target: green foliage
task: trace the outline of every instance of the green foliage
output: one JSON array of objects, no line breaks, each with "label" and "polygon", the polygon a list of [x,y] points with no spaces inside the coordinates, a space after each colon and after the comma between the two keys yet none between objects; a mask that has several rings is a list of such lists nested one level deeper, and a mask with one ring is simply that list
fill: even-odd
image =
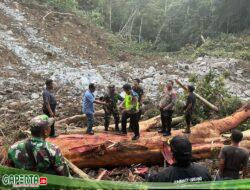
[{"label": "green foliage", "polygon": [[239,53],[237,57],[238,58],[245,60],[250,60],[250,51],[243,51]]},{"label": "green foliage", "polygon": [[[221,33],[230,34],[234,34],[243,32],[247,32],[250,28],[250,5],[249,0],[169,0],[156,0],[152,1],[148,0],[40,0],[36,0],[37,3],[52,6],[60,11],[70,11],[75,12],[79,15],[87,16],[94,23],[128,39],[129,43],[125,44],[127,40],[122,40],[123,42],[116,45],[111,45],[111,53],[115,49],[112,47],[117,45],[118,49],[133,50],[137,53],[143,54],[144,49],[146,52],[153,51],[153,53],[162,52],[174,52],[178,51],[182,52],[177,56],[188,56],[193,58],[206,55],[218,57],[232,57],[246,60],[250,60],[249,42],[239,41],[230,35],[224,35]],[[206,38],[206,42],[202,44],[201,35]],[[192,46],[192,48],[183,50],[185,46],[189,48]],[[27,2],[33,2],[29,0],[20,0]],[[193,48],[196,52],[191,52]]]},{"label": "green foliage", "polygon": [[178,52],[174,54],[173,55],[177,57],[179,59],[194,59],[198,57],[209,56],[214,57],[233,58],[245,60],[250,60],[250,52],[249,48],[250,40],[248,35],[242,35],[238,36],[230,34],[222,34],[215,38],[207,38],[205,42],[200,47],[196,47],[192,44],[188,44],[184,47]]},{"label": "green foliage", "polygon": [[[222,33],[238,33],[243,31],[249,29],[250,15],[250,5],[249,0],[187,0],[156,0],[152,1],[148,0],[83,0],[79,2],[79,8],[85,11],[98,12],[101,14],[104,21],[102,24],[115,33],[122,32],[122,35],[127,36],[138,42],[149,42],[153,45],[155,50],[160,51],[176,51],[181,49],[184,45],[192,43],[192,44],[201,45],[201,34],[205,37],[215,37]],[[225,55],[224,49],[218,49],[217,52],[214,52],[215,56]],[[240,55],[241,58],[248,59],[250,55],[245,52]],[[240,49],[241,44],[231,44],[233,49]],[[197,55],[206,55],[206,52],[201,49],[197,52]],[[98,18],[96,23],[100,24]]]},{"label": "green foliage", "polygon": [[91,18],[91,21],[99,26],[104,26],[105,25],[105,21],[103,16],[100,12],[93,10],[95,11],[91,11],[89,15],[88,13],[90,20]]},{"label": "green foliage", "polygon": [[49,5],[54,7],[61,11],[76,11],[77,9],[78,4],[76,0],[47,0],[47,2]]},{"label": "green foliage", "polygon": [[208,55],[206,56],[221,57],[229,57],[246,60],[250,60],[249,58],[250,56],[248,41],[247,37],[243,36],[241,37],[237,37],[233,35],[229,35],[223,34],[218,37],[213,39],[209,38],[203,45],[196,49],[195,53],[192,55],[195,57],[203,56]]},{"label": "green foliage", "polygon": [[[201,121],[213,118],[219,118],[224,117],[231,114],[241,107],[241,102],[239,98],[230,95],[225,87],[224,78],[224,76],[216,76],[211,72],[209,73],[203,77],[199,77],[195,75],[191,75],[189,78],[190,83],[194,84],[196,88],[195,92],[203,97],[210,102],[215,105],[219,108],[219,112],[215,112],[210,109],[199,100],[197,99],[195,110],[194,118],[196,123],[201,122]],[[185,99],[185,95],[181,97],[177,104],[177,109],[175,110],[182,110],[183,102]],[[182,113],[178,113],[176,114],[180,114]]]},{"label": "green foliage", "polygon": [[239,130],[244,131],[245,131],[250,129],[250,120],[248,120],[248,121],[242,124],[238,127]]},{"label": "green foliage", "polygon": [[119,38],[114,36],[110,36],[108,40],[109,50],[112,56],[115,57],[121,52],[125,52],[130,53],[134,55],[144,55],[152,49],[152,44],[147,42],[142,43],[138,43],[134,41],[128,41],[127,39]]}]

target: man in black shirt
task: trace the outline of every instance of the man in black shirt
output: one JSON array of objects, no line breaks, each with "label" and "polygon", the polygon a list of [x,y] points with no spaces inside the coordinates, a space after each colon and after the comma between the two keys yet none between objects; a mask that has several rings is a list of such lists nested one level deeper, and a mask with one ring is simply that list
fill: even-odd
[{"label": "man in black shirt", "polygon": [[[56,108],[57,104],[56,98],[55,98],[53,90],[54,90],[53,81],[54,80],[48,79],[47,79],[45,83],[46,85],[46,90],[45,88],[42,94],[43,98],[43,110],[44,114],[45,114],[49,117],[55,117]],[[54,125],[54,123],[51,127],[50,137],[56,137]]]},{"label": "man in black shirt", "polygon": [[187,98],[186,105],[184,106],[185,114],[186,126],[187,124],[185,131],[184,129],[184,133],[188,133],[188,134],[192,131],[190,130],[191,124],[192,116],[194,109],[196,101],[196,98],[193,92],[196,89],[192,86],[190,85],[189,84],[188,89],[189,94]]},{"label": "man in black shirt", "polygon": [[238,179],[240,178],[239,171],[242,171],[243,177],[244,179],[247,175],[247,170],[249,157],[249,153],[248,150],[243,148],[239,147],[239,144],[243,137],[243,135],[241,131],[237,130],[233,130],[231,136],[231,138],[232,144],[228,146],[223,147],[220,152],[219,157],[220,161],[219,172],[219,176],[217,176],[217,179]]},{"label": "man in black shirt", "polygon": [[159,174],[151,175],[149,174],[147,178],[149,182],[167,182],[180,183],[191,182],[210,181],[212,180],[210,175],[207,169],[204,167],[195,163],[191,163],[192,151],[192,146],[190,142],[186,137],[180,136],[176,136],[171,140],[170,144],[171,152],[172,152],[175,163],[164,170],[158,173]]},{"label": "man in black shirt", "polygon": [[138,98],[139,106],[140,107],[138,115],[139,119],[140,120],[142,113],[142,107],[144,99],[144,91],[142,87],[140,86],[141,80],[137,78],[138,79],[134,79],[134,83],[132,89],[132,90],[138,94]]}]

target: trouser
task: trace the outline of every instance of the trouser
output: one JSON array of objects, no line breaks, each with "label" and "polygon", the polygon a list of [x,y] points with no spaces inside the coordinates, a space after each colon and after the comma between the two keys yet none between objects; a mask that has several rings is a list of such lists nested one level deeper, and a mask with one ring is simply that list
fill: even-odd
[{"label": "trouser", "polygon": [[139,109],[138,116],[138,121],[142,120],[141,119],[142,111],[143,110]]},{"label": "trouser", "polygon": [[119,113],[115,111],[111,112],[109,112],[105,111],[104,120],[105,120],[104,125],[105,129],[108,129],[110,122],[111,115],[113,115],[114,120],[115,124],[115,129],[119,129],[119,125],[120,119]]},{"label": "trouser", "polygon": [[94,125],[94,115],[92,114],[86,114],[87,122],[87,133],[91,132]]},{"label": "trouser", "polygon": [[[50,136],[54,136],[55,134],[55,129],[54,122],[52,126],[51,124],[51,129],[49,137]],[[51,117],[51,116],[48,110],[47,109],[43,109],[43,113],[49,117]],[[55,109],[52,109],[52,112],[55,113]]]},{"label": "trouser", "polygon": [[167,132],[171,132],[171,126],[172,120],[173,110],[167,110],[165,111],[161,111],[161,115],[162,129],[163,132],[166,132],[167,129]]},{"label": "trouser", "polygon": [[185,114],[186,125],[189,127],[191,126],[192,117],[192,113],[190,112],[186,113]]},{"label": "trouser", "polygon": [[127,123],[127,119],[130,118],[130,125],[132,129],[133,133],[134,131],[135,136],[139,136],[139,117],[138,113],[123,113],[122,116],[122,131],[123,133],[127,133],[127,128],[126,130]]},{"label": "trouser", "polygon": [[[141,108],[137,114],[138,116],[138,123],[140,121],[142,113],[142,112]],[[129,128],[131,130],[133,130],[131,124],[131,123],[130,121]]]}]

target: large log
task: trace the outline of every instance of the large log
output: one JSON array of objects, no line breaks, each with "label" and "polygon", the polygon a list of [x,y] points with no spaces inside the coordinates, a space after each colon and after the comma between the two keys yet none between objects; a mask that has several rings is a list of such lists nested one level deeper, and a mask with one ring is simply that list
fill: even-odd
[{"label": "large log", "polygon": [[[204,98],[198,94],[194,92],[194,95],[206,105],[211,109],[215,111],[218,111],[219,110],[218,107],[217,107],[208,101]],[[178,85],[186,91],[188,91],[187,87],[183,85],[180,81],[176,79],[177,80],[175,80]]]},{"label": "large log", "polygon": [[[139,125],[140,125],[140,131],[149,131],[154,128],[159,127],[160,123],[160,116],[157,116],[145,121],[141,121]],[[67,130],[66,133],[67,134],[81,134],[86,133],[86,128],[78,128],[76,129]],[[175,125],[185,120],[184,116],[180,116],[172,119],[172,125]],[[103,132],[104,130],[104,126],[96,126],[95,128],[94,126],[94,131],[97,132]],[[114,124],[109,126],[109,131],[115,131],[115,126]]]},{"label": "large log", "polygon": [[[139,140],[135,141],[131,141],[132,134],[131,133],[126,136],[121,136],[110,133],[100,133],[93,136],[89,135],[61,135],[57,138],[52,138],[48,140],[61,148],[63,155],[70,160],[76,165],[81,168],[88,167],[107,167],[122,166],[142,163],[145,164],[154,164],[161,163],[163,159],[161,152],[165,141],[172,137],[163,137],[156,132],[149,132],[143,131]],[[222,119],[207,121],[194,126],[191,130],[192,132],[189,138],[193,146],[193,158],[198,158],[198,159],[211,157],[213,155],[214,149],[220,149],[223,145],[224,140],[220,135],[220,134],[237,127],[239,125],[250,118],[250,111],[249,107],[246,107],[238,111],[232,115]],[[179,135],[183,135],[182,130],[176,130],[172,132],[172,136]],[[151,124],[152,120],[149,120],[148,124]]]},{"label": "large log", "polygon": [[[82,115],[77,115],[70,117],[57,121],[56,121],[55,125],[56,127],[60,127],[64,124],[68,125],[72,123],[76,123],[80,121],[85,121],[86,119],[86,115],[84,114],[80,114]],[[104,111],[102,110],[100,110],[94,113],[96,114],[93,115],[98,116],[102,116],[104,115]]]}]

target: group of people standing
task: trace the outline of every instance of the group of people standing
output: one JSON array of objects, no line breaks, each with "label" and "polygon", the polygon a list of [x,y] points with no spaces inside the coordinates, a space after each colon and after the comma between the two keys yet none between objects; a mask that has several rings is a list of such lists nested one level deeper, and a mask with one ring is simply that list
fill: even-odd
[{"label": "group of people standing", "polygon": [[[163,94],[159,103],[159,108],[161,113],[161,117],[162,129],[157,132],[162,133],[163,133],[163,136],[170,136],[171,134],[171,128],[172,118],[174,111],[175,106],[177,97],[177,93],[176,92],[173,88],[174,82],[170,80],[167,84]],[[188,85],[187,87],[188,91],[188,96],[186,100],[186,103],[183,109],[185,113],[186,124],[186,128],[183,132],[188,134],[192,132],[191,131],[190,129],[191,125],[192,115],[194,111],[196,100],[194,93],[193,93],[195,89],[192,85]]]},{"label": "group of people standing", "polygon": [[[140,82],[139,78],[134,80],[134,85],[126,84],[122,87],[125,94],[124,98],[118,93],[117,93],[114,85],[108,85],[108,89],[106,94],[98,100],[95,97],[94,93],[96,89],[95,85],[92,82],[89,86],[88,90],[84,93],[83,97],[82,112],[86,114],[87,120],[87,134],[93,135],[94,115],[95,112],[94,107],[94,103],[98,104],[103,105],[104,111],[105,111],[104,122],[105,131],[108,131],[111,117],[112,116],[114,117],[115,127],[115,131],[122,135],[127,135],[127,120],[130,119],[130,128],[134,133],[132,140],[136,140],[140,137],[139,128],[139,121],[141,116],[142,110],[141,110],[143,102],[144,97],[144,93],[142,87],[140,86]],[[121,131],[119,127],[120,119],[120,111],[121,113]]]},{"label": "group of people standing", "polygon": [[[96,89],[95,85],[92,82],[89,86],[89,88],[83,95],[83,99],[82,112],[86,114],[87,120],[87,134],[93,135],[94,115],[94,103],[103,105],[105,113],[104,122],[105,131],[108,131],[111,116],[115,117],[114,118],[115,126],[115,131],[120,133],[122,135],[127,135],[127,122],[129,117],[130,121],[129,129],[134,132],[134,136],[131,140],[136,140],[140,137],[139,128],[139,121],[141,117],[142,113],[142,107],[144,99],[144,91],[140,84],[140,79],[134,79],[134,83],[132,87],[130,84],[126,84],[123,86],[123,90],[125,93],[125,97],[123,97],[118,93],[117,93],[114,85],[109,85],[107,93],[102,97],[98,100],[96,100],[94,93]],[[174,81],[169,81],[166,86],[164,90],[163,94],[159,103],[159,107],[161,114],[162,129],[157,132],[164,134],[162,136],[167,136],[171,135],[171,130],[172,118],[176,102],[177,94],[173,87]],[[191,120],[195,105],[196,100],[193,92],[195,89],[191,84],[188,88],[189,94],[186,103],[184,107],[187,126],[183,133],[190,133]],[[121,113],[121,130],[119,129],[120,117],[120,111]]]},{"label": "group of people standing", "polygon": [[[111,116],[113,116],[115,125],[115,131],[120,133],[122,135],[127,135],[127,120],[130,119],[129,130],[133,130],[134,134],[133,140],[137,140],[140,136],[139,127],[139,121],[141,117],[142,113],[142,106],[144,102],[144,91],[140,84],[140,79],[134,79],[132,87],[130,84],[126,84],[122,87],[125,94],[124,98],[117,92],[114,85],[109,85],[106,94],[98,100],[96,98],[94,94],[96,88],[95,84],[91,83],[87,91],[83,94],[82,103],[82,112],[86,114],[87,122],[87,134],[93,135],[94,133],[93,129],[94,123],[94,115],[95,111],[94,107],[94,103],[102,105],[105,112],[104,119],[104,123],[105,131],[108,131],[110,122]],[[173,115],[177,97],[177,93],[173,88],[174,82],[170,80],[165,87],[158,106],[161,114],[162,129],[157,132],[164,134],[162,136],[167,136],[171,135],[172,121],[172,117]],[[53,92],[54,87],[53,84],[53,80],[49,79],[45,81],[46,85],[46,89],[43,92],[43,113],[49,117],[55,117],[56,111],[57,102],[55,96]],[[194,111],[196,99],[193,91],[196,89],[190,85],[188,87],[189,94],[187,98],[186,103],[184,107],[186,122],[186,129],[182,132],[187,133],[191,132],[190,128],[191,126],[192,115]],[[51,130],[50,137],[56,137],[54,125],[52,125]],[[121,129],[118,127],[121,121]],[[121,114],[121,120],[120,117],[120,112]]]}]

